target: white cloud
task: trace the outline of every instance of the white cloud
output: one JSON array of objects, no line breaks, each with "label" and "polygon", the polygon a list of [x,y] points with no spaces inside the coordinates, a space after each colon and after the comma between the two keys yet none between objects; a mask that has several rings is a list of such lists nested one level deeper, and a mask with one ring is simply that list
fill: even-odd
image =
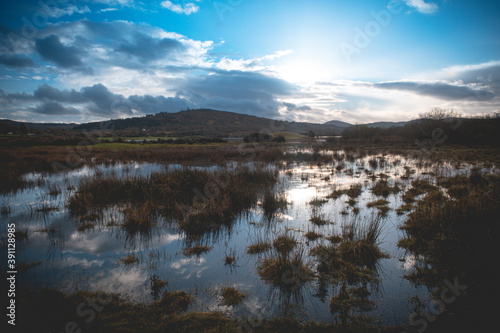
[{"label": "white cloud", "polygon": [[188,3],[184,5],[179,4],[175,4],[170,1],[166,0],[168,1],[162,1],[161,6],[175,13],[189,15],[198,12],[199,8],[199,6],[193,3]]},{"label": "white cloud", "polygon": [[119,8],[109,7],[111,8],[105,8],[98,11],[101,13],[115,11],[119,10],[117,9]]},{"label": "white cloud", "polygon": [[439,11],[439,8],[437,4],[433,3],[426,3],[425,0],[404,0],[405,3],[410,7],[414,8],[419,12],[425,14],[431,14],[435,13]]},{"label": "white cloud", "polygon": [[275,69],[271,66],[265,65],[264,62],[268,61],[272,61],[283,57],[292,53],[292,50],[280,50],[272,54],[257,58],[245,59],[232,59],[224,57],[216,64],[217,68],[225,70],[234,70],[249,71],[247,70],[256,71],[261,71],[263,70],[272,71]]},{"label": "white cloud", "polygon": [[90,9],[86,6],[79,7],[74,5],[69,4],[65,6],[60,7],[58,6],[49,6],[43,3],[44,2],[39,2],[43,5],[41,5],[41,9],[49,16],[57,18],[65,16],[70,16],[76,13],[78,14],[91,13]]}]

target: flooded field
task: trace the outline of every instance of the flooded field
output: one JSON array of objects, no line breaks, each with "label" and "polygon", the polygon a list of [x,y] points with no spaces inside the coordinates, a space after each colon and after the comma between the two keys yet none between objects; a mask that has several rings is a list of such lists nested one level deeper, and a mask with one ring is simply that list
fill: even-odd
[{"label": "flooded field", "polygon": [[232,318],[268,318],[285,316],[325,323],[347,324],[353,321],[375,326],[406,325],[417,304],[430,307],[433,288],[409,277],[422,265],[422,259],[409,245],[408,229],[401,229],[411,212],[421,203],[446,201],[461,197],[467,188],[459,182],[451,180],[498,175],[498,169],[490,165],[440,162],[392,154],[357,156],[341,151],[320,152],[331,156],[331,162],[321,163],[293,162],[293,155],[313,153],[291,150],[289,161],[272,163],[261,162],[182,166],[177,164],[143,163],[122,163],[82,168],[68,172],[51,174],[32,173],[25,176],[26,188],[0,196],[3,223],[15,222],[19,268],[18,286],[35,290],[49,287],[69,293],[79,290],[113,292],[135,302],[150,303],[161,298],[162,292],[182,290],[194,297],[188,311],[219,311]]}]

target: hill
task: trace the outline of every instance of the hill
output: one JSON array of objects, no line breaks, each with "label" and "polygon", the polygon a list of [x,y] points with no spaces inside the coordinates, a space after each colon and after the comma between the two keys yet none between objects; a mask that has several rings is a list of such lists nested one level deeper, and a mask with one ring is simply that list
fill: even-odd
[{"label": "hill", "polygon": [[10,131],[14,131],[18,130],[24,123],[24,127],[29,130],[35,130],[39,131],[51,129],[60,130],[68,130],[73,128],[78,124],[70,123],[71,124],[63,123],[38,123],[24,122],[20,122],[4,119],[0,119],[0,131],[5,132]]},{"label": "hill", "polygon": [[405,122],[406,121],[398,122],[385,122],[381,121],[379,122],[367,123],[366,126],[370,127],[379,128],[386,129],[384,128],[401,127],[413,121]]},{"label": "hill", "polygon": [[322,125],[327,125],[336,126],[340,128],[344,128],[352,126],[352,124],[345,122],[337,120],[333,120],[331,121],[326,122]]},{"label": "hill", "polygon": [[220,111],[205,109],[190,110],[173,113],[162,113],[140,117],[88,123],[75,126],[73,130],[96,130],[105,128],[111,130],[135,132],[139,131],[151,133],[160,132],[167,132],[171,135],[183,136],[192,135],[219,136],[243,136],[253,132],[259,132],[263,131],[272,132],[284,132],[307,133],[310,131],[314,131],[316,135],[336,135],[340,133],[343,128],[337,125],[320,124],[300,122],[279,121],[255,116],[224,111]]}]

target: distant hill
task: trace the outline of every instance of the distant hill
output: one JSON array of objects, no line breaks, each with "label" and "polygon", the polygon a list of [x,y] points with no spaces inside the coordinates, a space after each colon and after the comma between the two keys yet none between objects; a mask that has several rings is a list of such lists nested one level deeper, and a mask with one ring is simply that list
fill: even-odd
[{"label": "distant hill", "polygon": [[376,127],[385,129],[386,128],[397,127],[401,127],[413,121],[407,121],[409,122],[404,121],[402,122],[376,122],[364,124],[370,127]]},{"label": "distant hill", "polygon": [[[239,137],[255,132],[288,132],[306,134],[312,131],[317,135],[339,135],[344,129],[354,126],[360,126],[337,120],[328,121],[322,124],[302,122],[281,121],[239,113],[206,109],[190,110],[173,113],[161,113],[154,115],[79,124],[39,123],[19,122],[8,120],[0,120],[0,133],[18,132],[23,123],[27,130],[37,131],[50,130],[66,130],[85,131],[92,130],[119,131],[121,135],[150,135],[167,133],[172,136],[182,136],[199,135],[224,137],[228,136]],[[394,127],[401,127],[411,122],[375,122],[362,125],[370,127],[384,129]]]},{"label": "distant hill", "polygon": [[352,124],[345,122],[337,120],[334,120],[326,122],[325,121],[324,125],[329,125],[336,126],[340,128],[345,128],[351,126],[352,126]]},{"label": "distant hill", "polygon": [[16,130],[24,124],[25,128],[29,130],[44,130],[51,129],[68,130],[73,128],[78,124],[70,123],[71,124],[63,123],[38,123],[24,122],[20,122],[4,119],[0,119],[0,128],[3,131],[7,131]]},{"label": "distant hill", "polygon": [[364,125],[370,127],[378,128],[382,128],[401,127],[413,121],[391,122],[384,122],[384,121],[368,123],[354,125],[346,122],[336,120],[332,120],[332,121],[325,122],[324,125],[332,125],[337,126],[343,129],[347,128],[351,126],[360,126]]},{"label": "distant hill", "polygon": [[320,124],[300,122],[279,121],[255,116],[224,111],[220,111],[205,109],[190,110],[173,113],[162,113],[140,117],[88,123],[75,126],[74,130],[95,130],[104,128],[122,131],[132,130],[147,131],[153,132],[158,131],[168,132],[173,135],[240,136],[246,135],[253,132],[267,131],[274,132],[284,132],[307,133],[310,131],[314,131],[316,135],[335,135],[340,133],[343,127],[333,124]]}]

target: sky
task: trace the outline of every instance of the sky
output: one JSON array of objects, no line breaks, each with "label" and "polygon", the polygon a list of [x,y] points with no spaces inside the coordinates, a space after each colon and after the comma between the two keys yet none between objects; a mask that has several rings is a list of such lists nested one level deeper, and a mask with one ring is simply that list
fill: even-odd
[{"label": "sky", "polygon": [[360,0],[356,1],[318,0],[301,1],[269,0],[176,0],[166,1],[98,0],[76,1],[58,0],[10,1],[1,0],[0,21],[0,118],[34,122],[87,122],[201,108],[229,111],[276,119],[322,123],[331,120],[359,123],[410,120],[435,108],[450,109],[465,115],[491,114],[500,111],[500,2],[496,0]]}]

